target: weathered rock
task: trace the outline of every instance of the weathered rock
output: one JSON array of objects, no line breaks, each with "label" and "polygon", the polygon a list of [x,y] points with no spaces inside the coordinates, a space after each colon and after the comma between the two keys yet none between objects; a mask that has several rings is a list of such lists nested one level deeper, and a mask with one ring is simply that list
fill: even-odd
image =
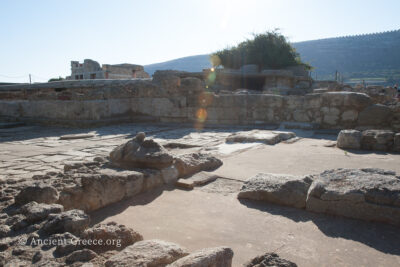
[{"label": "weathered rock", "polygon": [[79,239],[79,238],[68,232],[64,232],[66,233],[52,235],[49,239],[53,242],[57,244],[56,247],[55,251],[54,251],[57,256],[64,256],[69,254],[75,251],[82,249],[83,247]]},{"label": "weathered rock", "polygon": [[216,169],[222,165],[222,161],[208,154],[200,153],[189,153],[191,154],[186,154],[175,157],[175,165],[179,172],[179,177],[183,177],[188,176],[201,171],[210,171]]},{"label": "weathered rock", "polygon": [[88,245],[87,247],[97,252],[101,252],[109,250],[121,250],[130,245],[136,242],[143,240],[143,237],[132,229],[127,227],[123,225],[118,225],[114,222],[110,222],[105,224],[98,224],[91,228],[85,230],[82,234],[81,238],[87,240],[95,240],[100,241],[101,239],[101,244],[92,245]]},{"label": "weathered rock", "polygon": [[176,244],[159,240],[147,240],[145,241],[141,241],[127,247],[123,250],[117,254],[108,259],[105,264],[106,267],[129,266],[133,267],[152,266],[162,267],[167,265],[177,260],[178,259],[188,255],[187,251]]},{"label": "weathered rock", "polygon": [[24,228],[28,226],[28,223],[25,216],[21,214],[16,214],[6,219],[5,224],[11,226],[11,229],[15,231],[17,231]]},{"label": "weathered rock", "polygon": [[43,258],[43,255],[41,251],[37,251],[33,256],[32,259],[32,263],[35,263],[39,261]]},{"label": "weathered rock", "polygon": [[143,136],[141,132],[140,135],[138,135],[130,141],[124,144],[119,146],[113,150],[110,154],[110,159],[112,163],[116,166],[123,168],[143,168],[162,169],[171,166],[173,162],[173,158],[165,148],[161,145],[151,139],[143,140]]},{"label": "weathered rock", "polygon": [[287,140],[296,136],[296,134],[292,132],[266,131],[268,130],[253,130],[251,131],[246,131],[234,133],[227,137],[226,140],[228,142],[260,142],[265,143],[271,145]]},{"label": "weathered rock", "polygon": [[197,93],[200,92],[204,90],[204,85],[203,85],[201,80],[197,78],[193,77],[191,77],[181,78],[180,89],[183,92],[193,93]]},{"label": "weathered rock", "polygon": [[388,151],[392,149],[394,141],[394,134],[392,131],[382,130],[366,130],[362,132],[361,143],[361,148],[367,150],[375,150]]},{"label": "weathered rock", "polygon": [[363,125],[375,126],[378,125],[384,125],[389,121],[391,114],[392,113],[390,108],[386,106],[378,104],[374,104],[376,105],[371,105],[367,107],[359,113],[358,122],[358,124]]},{"label": "weathered rock", "polygon": [[68,232],[79,236],[88,226],[90,222],[90,217],[81,210],[71,210],[57,214],[53,214],[49,215],[48,221],[43,225],[42,230],[47,233],[50,234]]},{"label": "weathered rock", "polygon": [[396,225],[400,225],[400,179],[396,177],[394,172],[386,171],[378,169],[337,169],[327,171],[315,176],[314,181],[310,187],[307,198],[306,209],[311,211],[336,215],[365,220],[385,222]]},{"label": "weathered rock", "polygon": [[341,91],[343,92],[329,92],[322,94],[323,101],[328,105],[332,107],[333,106],[339,107],[341,106],[345,106],[359,109],[359,110],[364,108],[372,104],[372,99],[367,95],[363,93],[351,92],[347,92]]},{"label": "weathered rock", "polygon": [[168,184],[172,185],[175,184],[178,179],[179,173],[178,169],[174,166],[176,165],[172,165],[171,167],[165,168],[161,170],[161,175],[164,182],[164,184]]},{"label": "weathered rock", "polygon": [[143,173],[133,171],[113,169],[100,169],[97,174],[89,175],[84,175],[81,180],[82,182],[82,187],[65,188],[60,194],[59,203],[63,205],[66,210],[75,208],[87,211],[92,211],[98,209],[126,198],[131,197],[139,193],[143,190],[143,183],[144,177]]},{"label": "weathered rock", "polygon": [[97,254],[93,251],[89,249],[81,249],[83,250],[78,250],[71,253],[66,259],[66,263],[70,264],[78,261],[81,262],[86,262],[91,260],[96,257],[97,257]]},{"label": "weathered rock", "polygon": [[204,266],[211,267],[228,267],[232,266],[233,250],[227,247],[217,247],[215,248],[208,248],[197,251],[190,254],[189,255],[179,259],[168,266],[171,267],[206,267]]},{"label": "weathered rock", "polygon": [[341,130],[338,136],[337,141],[337,147],[344,149],[360,149],[361,145],[361,137],[362,135],[360,131],[354,130]]},{"label": "weathered rock", "polygon": [[289,261],[281,258],[275,253],[266,253],[266,254],[256,257],[244,265],[244,267],[260,267],[265,266],[284,267],[296,267],[298,266],[294,263]]},{"label": "weathered rock", "polygon": [[62,205],[56,204],[47,204],[32,202],[26,204],[20,208],[20,212],[26,216],[26,220],[29,222],[35,222],[40,221],[46,218],[49,214],[54,213],[59,213],[63,211],[64,209]]},{"label": "weathered rock", "polygon": [[1,224],[0,227],[0,238],[3,238],[9,235],[10,231],[11,230],[9,226],[4,224]]},{"label": "weathered rock", "polygon": [[260,173],[244,182],[243,186],[238,194],[238,198],[265,201],[271,203],[282,205],[291,206],[299,208],[305,208],[306,206],[307,192],[313,180],[308,176],[307,177],[278,174],[268,174]]},{"label": "weathered rock", "polygon": [[176,186],[181,187],[188,189],[192,189],[196,186],[200,186],[216,180],[218,176],[214,174],[202,171],[202,172],[197,173],[190,177],[185,179],[183,178],[179,179],[176,183]]},{"label": "weathered rock", "polygon": [[34,201],[38,203],[43,203],[50,204],[55,203],[58,199],[58,193],[56,189],[54,187],[40,183],[35,184],[29,185],[23,188],[20,192],[15,198],[15,203],[21,205],[25,204],[29,202]]}]

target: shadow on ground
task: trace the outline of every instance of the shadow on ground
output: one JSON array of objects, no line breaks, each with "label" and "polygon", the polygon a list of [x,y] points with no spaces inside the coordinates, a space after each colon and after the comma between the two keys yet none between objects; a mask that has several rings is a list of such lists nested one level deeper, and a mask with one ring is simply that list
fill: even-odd
[{"label": "shadow on ground", "polygon": [[389,254],[396,255],[400,255],[400,248],[399,244],[400,236],[400,229],[394,226],[382,223],[369,222],[358,220],[322,214],[319,214],[294,208],[270,204],[264,202],[244,200],[238,200],[244,205],[252,209],[256,209],[271,214],[285,217],[297,222],[303,222],[312,221],[319,229],[322,232],[329,237],[346,239],[356,241],[364,244],[379,251]]},{"label": "shadow on ground", "polygon": [[91,221],[92,226],[106,219],[107,218],[121,213],[131,206],[142,206],[146,205],[150,203],[160,196],[165,191],[171,191],[175,189],[173,186],[162,186],[145,193],[140,194],[131,198],[123,200],[113,204],[107,206],[101,209],[94,211],[90,213]]}]

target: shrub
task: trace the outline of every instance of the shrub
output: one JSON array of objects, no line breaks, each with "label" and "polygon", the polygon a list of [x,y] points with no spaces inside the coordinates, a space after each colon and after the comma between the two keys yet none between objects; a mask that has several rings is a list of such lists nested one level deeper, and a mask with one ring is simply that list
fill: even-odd
[{"label": "shrub", "polygon": [[250,64],[254,64],[258,65],[260,69],[280,69],[291,66],[303,65],[307,69],[311,69],[311,66],[301,61],[300,56],[282,34],[275,30],[276,31],[270,31],[263,34],[254,34],[253,39],[249,39],[241,43],[236,46],[224,49],[215,53],[210,56],[210,59],[214,67],[221,66],[228,68],[237,69],[244,65]]}]

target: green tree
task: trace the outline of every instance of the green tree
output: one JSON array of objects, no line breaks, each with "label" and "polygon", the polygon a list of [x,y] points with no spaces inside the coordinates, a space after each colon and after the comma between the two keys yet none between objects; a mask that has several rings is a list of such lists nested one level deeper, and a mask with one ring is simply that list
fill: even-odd
[{"label": "green tree", "polygon": [[287,67],[301,65],[311,70],[311,66],[306,63],[302,62],[299,55],[285,37],[276,30],[275,31],[271,31],[261,34],[254,34],[253,39],[249,39],[235,46],[218,51],[210,56],[210,59],[214,67],[221,66],[228,68],[237,69],[246,64],[254,64],[258,65],[260,69],[281,69]]}]

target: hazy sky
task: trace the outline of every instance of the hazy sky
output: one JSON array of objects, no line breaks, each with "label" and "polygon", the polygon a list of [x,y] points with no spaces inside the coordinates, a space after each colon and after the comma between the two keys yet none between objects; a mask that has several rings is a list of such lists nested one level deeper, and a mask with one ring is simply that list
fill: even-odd
[{"label": "hazy sky", "polygon": [[14,0],[0,0],[0,82],[27,82],[29,72],[33,75],[33,81],[45,81],[52,77],[65,76],[70,75],[70,61],[90,58],[103,63],[115,64],[119,63],[150,64],[186,56],[209,53],[239,42],[256,33],[277,28],[293,42],[331,37],[400,29],[400,0],[258,0],[227,1],[211,0],[154,0],[127,1],[109,0],[105,1],[73,0],[66,1],[52,0],[45,1],[39,0],[24,1]]}]

